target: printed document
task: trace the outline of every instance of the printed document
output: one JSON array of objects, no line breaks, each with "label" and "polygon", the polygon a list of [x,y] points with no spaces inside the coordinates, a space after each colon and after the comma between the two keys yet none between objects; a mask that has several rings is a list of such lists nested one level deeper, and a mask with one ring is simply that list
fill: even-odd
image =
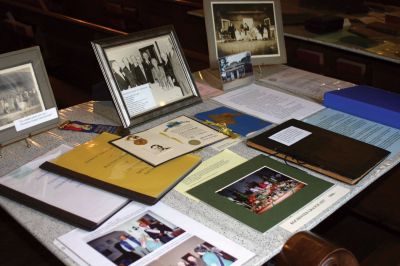
[{"label": "printed document", "polygon": [[335,132],[373,145],[387,150],[391,152],[388,159],[390,159],[400,154],[400,130],[371,121],[338,111],[327,108],[326,109],[304,120],[304,122],[318,126]]},{"label": "printed document", "polygon": [[255,84],[249,85],[213,98],[215,100],[225,105],[238,110],[268,121],[279,124],[292,118],[300,120],[310,115],[323,109],[322,105],[291,95],[275,90]]},{"label": "printed document", "polygon": [[298,95],[301,95],[312,98],[316,98],[322,101],[325,92],[349,87],[354,86],[354,84],[352,83],[336,79],[313,73],[306,71],[294,68],[289,68],[274,74],[266,77],[260,80],[276,86],[282,89],[287,90]]},{"label": "printed document", "polygon": [[229,150],[225,150],[212,157],[200,164],[197,168],[175,187],[175,190],[192,199],[196,201],[200,201],[186,192],[189,191],[188,190],[209,180],[229,170],[246,161],[246,159]]},{"label": "printed document", "polygon": [[209,145],[229,137],[214,129],[192,119],[186,116],[180,116],[176,118],[144,131],[133,134],[111,141],[113,145],[129,153],[154,166],[156,166],[182,155]]}]

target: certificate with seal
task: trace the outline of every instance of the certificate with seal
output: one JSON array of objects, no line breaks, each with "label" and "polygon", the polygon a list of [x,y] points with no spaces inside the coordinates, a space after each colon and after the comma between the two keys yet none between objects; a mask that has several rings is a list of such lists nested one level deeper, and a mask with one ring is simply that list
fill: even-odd
[{"label": "certificate with seal", "polygon": [[212,128],[202,124],[186,116],[180,116],[167,122],[142,132],[136,133],[111,141],[110,143],[123,150],[154,166],[158,165],[182,155],[193,151],[227,138],[229,137]]}]

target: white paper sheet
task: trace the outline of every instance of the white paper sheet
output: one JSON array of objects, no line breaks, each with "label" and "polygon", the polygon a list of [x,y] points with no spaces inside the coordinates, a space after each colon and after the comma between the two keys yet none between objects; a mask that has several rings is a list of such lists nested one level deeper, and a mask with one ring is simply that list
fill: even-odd
[{"label": "white paper sheet", "polygon": [[289,127],[284,129],[268,137],[268,138],[276,141],[287,146],[290,146],[304,138],[312,134],[311,132],[292,126]]},{"label": "white paper sheet", "polygon": [[[187,262],[191,259],[204,262],[208,265],[213,265],[209,262],[217,256],[227,261],[227,265],[237,266],[244,263],[254,256],[253,253],[184,215],[162,203],[143,209],[132,203],[122,209],[123,215],[118,214],[94,232],[88,232],[77,229],[62,236],[57,239],[64,247],[71,251],[77,256],[86,263],[93,265],[177,265]],[[139,241],[140,245],[133,249],[135,240]],[[202,249],[205,253],[201,255],[194,250]],[[143,253],[140,259],[136,253]],[[193,257],[189,259],[188,253]],[[158,242],[158,247],[153,243]],[[229,261],[234,262],[229,265]]]},{"label": "white paper sheet", "polygon": [[241,142],[241,139],[239,138],[234,139],[230,138],[223,140],[212,145],[210,147],[216,150],[217,151],[222,151],[227,149]]},{"label": "white paper sheet", "polygon": [[201,163],[200,165],[175,187],[175,190],[190,198],[195,201],[200,201],[194,197],[187,193],[187,191],[217,176],[245,162],[246,159],[231,151],[227,149]]},{"label": "white paper sheet", "polygon": [[325,92],[353,86],[355,85],[352,83],[336,79],[313,73],[306,71],[294,68],[289,68],[272,75],[266,77],[260,80],[276,86],[282,89],[290,91],[298,95],[301,95],[322,100]]},{"label": "white paper sheet", "polygon": [[71,149],[71,147],[65,145],[61,145],[54,149],[4,176],[0,178],[0,184],[9,188],[27,195],[31,197],[84,218],[93,222],[98,223],[120,208],[129,201],[128,199],[66,178],[46,171],[39,168],[40,165],[46,161],[53,159]]},{"label": "white paper sheet", "polygon": [[112,144],[154,166],[160,165],[160,164],[208,145],[215,143],[228,137],[220,132],[186,116],[180,116],[159,125],[144,131],[129,135],[125,137],[111,141]]},{"label": "white paper sheet", "polygon": [[280,124],[281,123],[292,118],[300,120],[324,108],[323,106],[313,102],[281,92],[255,84],[250,85],[213,98],[215,100],[225,105],[235,109],[257,117],[261,119]]}]

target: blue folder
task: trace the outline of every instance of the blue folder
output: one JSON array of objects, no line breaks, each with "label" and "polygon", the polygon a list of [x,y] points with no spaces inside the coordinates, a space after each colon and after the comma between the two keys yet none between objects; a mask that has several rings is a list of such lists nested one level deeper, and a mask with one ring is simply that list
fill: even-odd
[{"label": "blue folder", "polygon": [[353,115],[395,128],[400,128],[400,94],[364,85],[360,85],[344,89],[328,92],[324,94],[324,105],[329,108],[344,112]]},{"label": "blue folder", "polygon": [[240,112],[226,107],[220,107],[215,109],[208,111],[196,114],[195,117],[200,120],[208,120],[214,122],[225,122],[230,129],[234,132],[241,135],[241,136],[245,136],[250,133],[255,132],[272,124],[260,119]]}]

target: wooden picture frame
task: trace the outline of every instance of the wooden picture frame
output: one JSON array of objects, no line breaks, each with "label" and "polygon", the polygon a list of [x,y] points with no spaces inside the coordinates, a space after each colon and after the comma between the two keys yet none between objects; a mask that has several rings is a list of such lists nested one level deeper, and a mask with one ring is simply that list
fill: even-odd
[{"label": "wooden picture frame", "polygon": [[280,1],[276,0],[203,0],[203,4],[206,26],[208,43],[210,66],[212,68],[218,68],[218,58],[246,51],[251,51],[253,65],[260,65],[279,64],[286,63],[286,56]]},{"label": "wooden picture frame", "polygon": [[128,128],[184,107],[200,102],[201,98],[189,69],[178,40],[173,26],[164,26],[158,28],[91,42],[105,78],[121,121],[124,127]]},{"label": "wooden picture frame", "polygon": [[[47,130],[57,126],[59,119],[56,104],[53,93],[44,64],[39,46],[29,48],[2,54],[0,56],[0,147]],[[22,127],[18,127],[16,123],[23,120],[27,121],[27,126]]]}]

